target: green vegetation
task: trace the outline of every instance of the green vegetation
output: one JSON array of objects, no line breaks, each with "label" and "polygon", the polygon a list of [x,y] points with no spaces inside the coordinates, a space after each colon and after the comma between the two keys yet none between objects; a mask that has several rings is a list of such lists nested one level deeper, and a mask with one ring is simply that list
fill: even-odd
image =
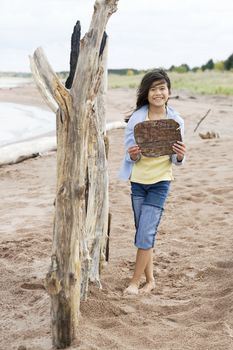
[{"label": "green vegetation", "polygon": [[[233,53],[225,60],[214,62],[213,59],[209,59],[206,64],[205,64],[200,67],[194,67],[191,69],[186,63],[177,66],[172,65],[168,71],[172,82],[172,91],[188,91],[189,93],[204,94],[233,95]],[[130,68],[124,68],[120,69],[108,69],[108,84],[110,88],[131,88],[135,89],[138,87],[143,76],[147,72],[144,70],[138,70]],[[0,77],[31,77],[31,73],[4,72],[0,72]],[[64,81],[67,79],[69,73],[66,71],[62,71],[57,73],[60,78]]]},{"label": "green vegetation", "polygon": [[216,71],[220,71],[223,72],[224,70],[224,61],[219,61],[214,64],[214,68]]},{"label": "green vegetation", "polygon": [[[194,71],[182,72],[169,72],[169,77],[171,78],[172,86],[172,92],[177,93],[180,91],[187,91],[191,94],[222,95],[233,95],[233,70],[224,71],[224,61],[219,61],[214,64],[214,70],[207,70],[203,71],[199,68],[195,73]],[[132,69],[127,69],[125,74],[113,74],[109,73],[108,78],[108,84],[109,88],[129,88],[136,89],[139,85],[142,78],[146,71],[144,71],[134,75]],[[0,77],[21,77],[26,78],[31,77],[31,73],[16,73],[0,73]],[[58,73],[62,80],[66,80],[68,72]]]},{"label": "green vegetation", "polygon": [[214,63],[213,59],[210,59],[206,64],[201,67],[201,68],[203,71],[208,70],[213,70],[214,68]]},{"label": "green vegetation", "polygon": [[233,54],[232,54],[224,61],[222,61],[214,62],[213,59],[209,59],[206,64],[205,64],[200,67],[193,67],[192,69],[186,64],[182,64],[178,66],[176,66],[172,65],[169,69],[170,73],[171,72],[185,73],[191,71],[195,72],[199,70],[205,71],[208,70],[219,70],[223,71],[224,70],[228,71],[233,70]]},{"label": "green vegetation", "polygon": [[231,54],[225,62],[224,60],[224,69],[227,70],[233,70],[233,54],[232,55]]},{"label": "green vegetation", "polygon": [[[192,69],[185,63],[178,66],[172,65],[168,70],[172,83],[173,90],[185,90],[190,92],[188,93],[209,94],[233,95],[233,53],[225,60],[214,62],[213,59],[209,59],[206,64],[205,64],[200,67],[193,67]],[[122,87],[123,88],[137,88],[145,72],[131,69],[122,69],[120,70],[109,70],[109,87],[114,88]]]},{"label": "green vegetation", "polygon": [[[181,64],[180,66],[176,66],[172,65],[169,69],[170,72],[185,73],[191,70],[189,66],[186,64]],[[198,68],[199,67],[195,67],[194,71],[196,71]]]},{"label": "green vegetation", "polygon": [[132,75],[122,75],[108,73],[108,86],[111,88],[136,88],[139,84],[141,79],[144,74]]},{"label": "green vegetation", "polygon": [[[169,77],[171,78],[172,86],[172,91],[188,91],[189,93],[206,94],[215,95],[213,94],[228,95],[233,95],[233,72],[209,71],[200,71],[194,72],[190,71],[186,73],[181,74],[176,72],[170,72]],[[137,74],[139,75],[129,76],[125,75],[109,74],[109,80],[108,84],[110,88],[137,88],[144,74]]]},{"label": "green vegetation", "polygon": [[135,70],[137,69],[127,68],[123,68],[121,69],[109,69],[108,72],[110,74],[127,75],[136,75],[141,73],[144,71]]},{"label": "green vegetation", "polygon": [[233,95],[233,72],[207,71],[203,72],[199,71],[200,72],[189,72],[185,74],[180,74],[173,72],[169,73],[172,83],[172,90],[186,90],[192,93],[203,94],[207,94],[214,95],[212,94],[229,95]]}]

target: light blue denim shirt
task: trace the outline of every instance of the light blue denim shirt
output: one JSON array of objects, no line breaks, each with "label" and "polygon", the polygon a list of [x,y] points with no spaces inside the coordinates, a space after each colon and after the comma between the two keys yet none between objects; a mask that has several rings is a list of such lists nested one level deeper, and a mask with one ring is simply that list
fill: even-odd
[{"label": "light blue denim shirt", "polygon": [[[141,122],[145,121],[148,114],[148,105],[145,105],[133,113],[129,120],[129,121],[125,130],[125,155],[120,169],[119,176],[120,179],[126,181],[130,178],[134,162],[130,157],[128,153],[128,148],[136,144],[134,136],[134,129],[135,125]],[[174,109],[168,106],[167,107],[167,119],[173,119],[179,123],[181,129],[182,141],[184,138],[184,121]],[[171,157],[172,164],[180,165],[184,163],[184,159],[178,163],[176,154],[172,154]]]}]

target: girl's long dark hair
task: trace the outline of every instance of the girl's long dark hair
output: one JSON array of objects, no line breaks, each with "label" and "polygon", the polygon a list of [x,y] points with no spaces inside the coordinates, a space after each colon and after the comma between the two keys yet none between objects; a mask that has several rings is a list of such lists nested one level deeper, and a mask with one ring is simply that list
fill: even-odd
[{"label": "girl's long dark hair", "polygon": [[[166,72],[162,69],[153,69],[155,70],[150,71],[144,75],[138,88],[137,93],[136,107],[133,112],[139,109],[143,106],[148,104],[148,99],[147,99],[149,91],[150,88],[153,83],[160,80],[166,82],[170,94],[171,88],[171,83],[169,78]],[[128,122],[132,114],[132,113],[128,116],[126,116],[125,121]]]}]

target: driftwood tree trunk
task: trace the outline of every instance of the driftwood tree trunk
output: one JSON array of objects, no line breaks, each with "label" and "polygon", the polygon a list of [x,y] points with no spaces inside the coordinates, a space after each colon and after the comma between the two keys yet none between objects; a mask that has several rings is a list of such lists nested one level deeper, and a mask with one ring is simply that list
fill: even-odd
[{"label": "driftwood tree trunk", "polygon": [[[96,283],[100,286],[100,282],[99,273],[101,261],[106,260],[102,255],[107,236],[108,216],[108,181],[107,160],[105,143],[106,131],[105,106],[106,80],[106,67],[107,45],[100,57],[100,66],[103,71],[103,73],[93,111],[95,115],[91,118],[89,127],[88,162],[88,191],[87,214],[86,222],[87,240],[87,245],[91,260],[90,268],[85,271],[87,278]],[[86,283],[85,291],[87,291],[88,283]]]},{"label": "driftwood tree trunk", "polygon": [[57,184],[55,214],[51,266],[46,278],[46,287],[51,297],[51,309],[53,345],[58,348],[64,348],[70,345],[76,334],[79,311],[81,279],[83,297],[86,297],[89,278],[99,283],[99,269],[101,253],[104,251],[105,237],[107,233],[107,200],[103,191],[107,189],[107,168],[104,142],[105,132],[105,121],[102,117],[103,104],[100,97],[102,93],[104,54],[99,55],[101,43],[108,19],[116,9],[117,0],[95,0],[94,12],[89,30],[80,43],[80,49],[74,77],[70,90],[67,90],[58,78],[47,61],[42,49],[36,50],[31,61],[32,70],[36,76],[36,81],[40,81],[41,90],[46,99],[50,103],[50,107],[55,109],[56,104],[47,97],[51,94],[59,107],[56,114],[57,122]]}]

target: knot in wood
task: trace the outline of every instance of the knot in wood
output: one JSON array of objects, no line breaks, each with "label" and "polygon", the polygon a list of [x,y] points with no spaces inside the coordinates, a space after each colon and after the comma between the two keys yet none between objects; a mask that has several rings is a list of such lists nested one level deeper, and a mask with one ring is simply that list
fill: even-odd
[{"label": "knot in wood", "polygon": [[75,274],[74,273],[70,273],[69,276],[70,280],[70,284],[72,285],[76,285],[75,284],[77,280],[75,277]]},{"label": "knot in wood", "polygon": [[56,255],[52,255],[51,258],[51,266],[50,271],[57,271],[58,269],[58,267]]},{"label": "knot in wood", "polygon": [[103,0],[96,0],[94,6],[94,12],[96,12],[96,11],[101,5],[102,3],[103,5]]},{"label": "knot in wood", "polygon": [[117,5],[119,0],[104,0],[106,1],[106,5],[110,6],[109,13],[110,15],[117,11]]},{"label": "knot in wood", "polygon": [[27,350],[26,346],[22,345],[21,345],[16,349],[19,350]]},{"label": "knot in wood", "polygon": [[57,271],[51,271],[53,272],[49,272],[46,276],[45,283],[45,287],[47,291],[50,295],[58,295],[62,288],[61,286],[61,282],[58,277]]},{"label": "knot in wood", "polygon": [[94,107],[93,101],[89,98],[88,100],[87,98],[86,104],[86,108],[88,112],[88,114],[89,114],[96,109]]},{"label": "knot in wood", "polygon": [[65,185],[63,185],[59,188],[58,195],[64,195],[66,191],[65,190]]},{"label": "knot in wood", "polygon": [[109,140],[108,136],[104,136],[104,142],[105,148],[106,158],[108,158],[109,150]]},{"label": "knot in wood", "polygon": [[77,186],[74,191],[75,197],[77,196],[79,199],[84,198],[85,194],[85,186]]}]

